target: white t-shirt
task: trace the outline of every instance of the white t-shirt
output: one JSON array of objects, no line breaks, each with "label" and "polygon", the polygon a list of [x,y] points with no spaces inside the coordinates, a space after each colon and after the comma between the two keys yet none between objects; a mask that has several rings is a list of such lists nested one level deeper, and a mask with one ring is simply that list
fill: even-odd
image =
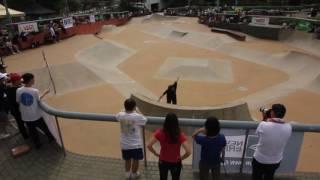
[{"label": "white t-shirt", "polygon": [[49,29],[51,36],[55,36],[56,35],[55,32],[54,28],[52,27],[49,28]]},{"label": "white t-shirt", "polygon": [[[257,161],[263,164],[276,164],[280,162],[283,158],[283,154],[287,143],[292,133],[292,126],[288,123],[262,122],[261,122],[258,127],[256,131],[259,137],[259,141],[257,147],[257,148],[253,156]],[[281,121],[283,122],[283,120],[279,120]]]},{"label": "white t-shirt", "polygon": [[135,112],[130,113],[124,112],[120,112],[116,115],[116,119],[120,122],[121,130],[121,135],[120,139],[121,149],[125,150],[142,148],[143,144],[141,134],[141,126],[143,126],[146,124],[147,120],[144,116]]},{"label": "white t-shirt", "polygon": [[41,118],[42,116],[41,110],[38,105],[39,97],[39,92],[37,89],[29,87],[22,87],[17,89],[16,100],[19,104],[19,107],[21,112],[22,120],[25,121],[35,121]]}]

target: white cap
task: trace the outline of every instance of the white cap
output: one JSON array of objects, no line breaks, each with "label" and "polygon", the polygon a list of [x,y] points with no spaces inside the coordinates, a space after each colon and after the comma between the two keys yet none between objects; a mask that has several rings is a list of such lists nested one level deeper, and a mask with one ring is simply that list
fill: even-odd
[{"label": "white cap", "polygon": [[0,73],[0,80],[4,78],[7,78],[7,73]]}]

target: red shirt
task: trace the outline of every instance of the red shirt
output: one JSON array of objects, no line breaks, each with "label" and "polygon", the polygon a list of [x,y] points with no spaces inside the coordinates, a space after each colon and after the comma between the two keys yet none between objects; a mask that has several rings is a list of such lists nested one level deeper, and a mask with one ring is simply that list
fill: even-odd
[{"label": "red shirt", "polygon": [[161,147],[159,160],[168,162],[175,163],[180,161],[180,150],[181,146],[187,139],[186,135],[184,133],[180,133],[179,137],[178,138],[178,142],[175,144],[170,143],[169,138],[163,131],[162,129],[159,129],[155,131],[154,136],[160,143]]}]

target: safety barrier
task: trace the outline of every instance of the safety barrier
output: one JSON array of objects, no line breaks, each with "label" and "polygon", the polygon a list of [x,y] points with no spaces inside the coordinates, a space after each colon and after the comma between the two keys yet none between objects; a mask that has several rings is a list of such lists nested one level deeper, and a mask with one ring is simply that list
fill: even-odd
[{"label": "safety barrier", "polygon": [[[250,173],[251,169],[251,160],[253,152],[252,148],[257,144],[257,137],[254,136],[254,131],[260,122],[252,121],[222,120],[220,120],[222,131],[232,143],[228,143],[229,152],[226,152],[226,159],[224,163],[230,173],[231,172]],[[282,166],[279,171],[283,173],[294,173],[296,169],[304,134],[306,132],[320,132],[320,125],[292,123],[293,130],[293,134],[289,141],[288,145],[286,149],[287,153],[286,153],[282,163]],[[110,114],[86,113],[61,111],[50,106],[43,102],[40,102],[40,106],[42,110],[51,115],[55,116],[58,129],[63,149],[64,149],[63,141],[59,125],[58,117],[69,119],[83,120],[96,121],[115,122],[117,121],[115,115]],[[186,126],[194,128],[203,126],[205,119],[201,119],[179,118],[179,122],[181,126]],[[196,171],[199,159],[200,149],[195,143],[193,146],[193,167]],[[148,120],[147,125],[162,125],[164,121],[164,117],[147,117]],[[147,158],[145,158],[145,166],[147,166]],[[143,137],[145,147],[145,133]],[[234,150],[238,152],[231,152]]]}]

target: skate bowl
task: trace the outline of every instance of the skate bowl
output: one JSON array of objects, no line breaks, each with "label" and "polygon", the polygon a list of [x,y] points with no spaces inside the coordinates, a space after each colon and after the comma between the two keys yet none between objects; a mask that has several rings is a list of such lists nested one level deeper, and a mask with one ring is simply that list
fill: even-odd
[{"label": "skate bowl", "polygon": [[167,113],[171,112],[176,113],[178,117],[185,118],[193,118],[202,119],[206,118],[210,116],[214,116],[220,119],[238,120],[245,121],[251,121],[253,120],[250,114],[247,103],[243,102],[234,103],[226,104],[219,106],[209,107],[211,106],[203,107],[181,106],[161,103],[140,94],[131,94],[131,98],[135,100],[139,109],[144,115],[149,116],[157,116],[161,117],[166,116]]}]

